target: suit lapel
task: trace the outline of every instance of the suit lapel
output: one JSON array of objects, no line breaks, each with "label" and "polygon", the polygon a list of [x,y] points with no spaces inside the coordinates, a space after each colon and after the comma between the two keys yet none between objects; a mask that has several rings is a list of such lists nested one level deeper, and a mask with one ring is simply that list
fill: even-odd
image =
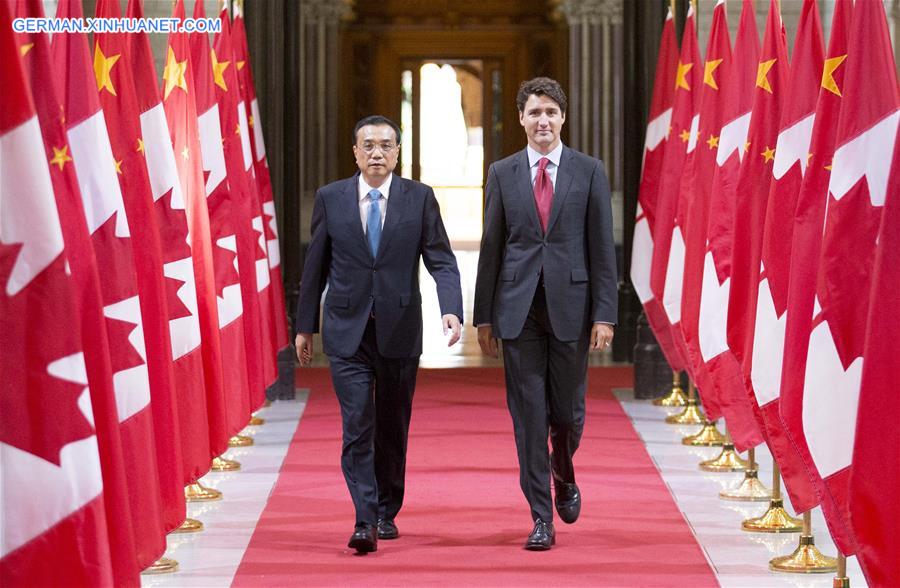
[{"label": "suit lapel", "polygon": [[341,207],[344,213],[344,217],[350,219],[349,224],[352,232],[356,235],[356,239],[361,247],[367,252],[370,258],[373,258],[360,220],[359,197],[359,173],[348,179],[341,193]]},{"label": "suit lapel", "polygon": [[396,227],[406,210],[408,210],[407,202],[408,198],[407,189],[407,184],[400,176],[394,175],[391,184],[383,228],[378,250],[377,258],[382,255],[392,237],[396,231]]},{"label": "suit lapel", "polygon": [[527,150],[523,149],[518,157],[514,168],[514,172],[521,199],[521,206],[526,210],[528,215],[539,234],[543,233],[538,215],[531,175],[530,167],[528,159]]},{"label": "suit lapel", "polygon": [[552,201],[550,218],[548,222],[547,233],[551,231],[559,215],[572,183],[574,176],[574,154],[570,148],[564,146],[560,159],[560,164],[557,170],[554,196]]}]

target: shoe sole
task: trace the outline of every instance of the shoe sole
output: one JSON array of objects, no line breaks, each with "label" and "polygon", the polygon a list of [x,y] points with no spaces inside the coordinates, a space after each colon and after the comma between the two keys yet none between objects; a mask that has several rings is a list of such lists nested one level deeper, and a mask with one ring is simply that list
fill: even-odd
[{"label": "shoe sole", "polygon": [[387,534],[383,535],[379,533],[378,536],[379,540],[394,540],[399,538],[399,534],[400,533],[387,535]]},{"label": "shoe sole", "polygon": [[354,549],[359,553],[369,553],[377,551],[377,545],[372,545],[366,541],[361,540],[357,541],[350,541],[347,546]]}]

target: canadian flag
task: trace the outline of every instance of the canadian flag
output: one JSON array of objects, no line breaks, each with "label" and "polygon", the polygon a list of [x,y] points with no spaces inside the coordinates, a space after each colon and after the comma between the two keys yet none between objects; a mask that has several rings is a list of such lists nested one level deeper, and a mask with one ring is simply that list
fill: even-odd
[{"label": "canadian flag", "polygon": [[[836,149],[833,158],[804,379],[802,409],[803,434],[811,456],[811,469],[821,477],[820,492],[827,523],[837,546],[846,556],[855,552],[855,544],[848,523],[848,481],[852,467],[861,376],[867,362],[865,340],[876,245],[900,118],[900,93],[883,3],[877,2],[857,2],[854,8],[843,93],[843,103],[838,124]],[[865,434],[882,434],[874,430]]]},{"label": "canadian flag", "polygon": [[[163,100],[169,132],[176,157],[176,167],[185,200],[188,231],[192,255],[202,342],[201,347],[206,388],[210,454],[208,460],[224,452],[230,436],[227,431],[225,395],[215,278],[209,216],[203,169],[203,158],[200,143],[200,131],[195,99],[197,89],[187,33],[180,30],[169,34],[163,78],[164,83]],[[183,0],[176,0],[172,18],[183,20],[185,16]]]},{"label": "canadian flag", "polygon": [[[793,448],[803,460],[803,467],[794,474],[798,482],[788,487],[796,504],[815,504],[819,501],[811,482],[806,483],[807,490],[798,491],[803,481],[802,475],[815,480],[814,472],[805,465],[811,462],[803,431],[802,413],[806,359],[813,312],[816,283],[832,158],[834,154],[848,46],[853,0],[837,0],[832,21],[828,52],[821,73],[815,117],[813,124],[809,160],[803,177],[794,215],[787,298],[785,337],[779,403],[780,419]],[[782,459],[783,465],[790,468],[794,461]],[[791,478],[793,474],[789,470],[786,477]]]},{"label": "canadian flag", "polygon": [[[148,367],[130,229],[118,178],[122,161],[114,159],[103,112],[100,105],[86,34],[80,33],[54,35],[51,49],[57,76],[64,81],[66,127],[88,227],[97,260],[103,300],[118,415],[125,459],[130,463],[148,464],[150,466],[126,468],[126,473],[138,564],[145,569],[165,553],[166,545],[156,453]],[[56,18],[83,19],[81,1],[61,0]],[[97,58],[93,64],[104,69],[108,64]]]},{"label": "canadian flag", "polygon": [[[122,33],[97,33],[94,38],[94,72],[109,135],[113,156],[117,162],[118,176],[130,229],[134,236],[131,241],[136,270],[151,392],[156,451],[166,532],[173,530],[184,521],[186,514],[183,473],[170,336],[168,328],[168,308],[165,297],[165,282],[158,226],[155,218],[153,196],[142,145],[143,141],[132,73],[133,65],[126,46],[126,35]],[[98,18],[121,18],[118,0],[98,0],[96,12]]]},{"label": "canadian flag", "polygon": [[818,10],[816,0],[805,0],[802,9],[792,59],[789,85],[785,98],[772,168],[772,179],[766,208],[761,247],[761,271],[758,279],[756,312],[753,329],[750,382],[766,428],[769,449],[780,468],[795,511],[802,512],[818,503],[802,460],[787,435],[780,417],[780,395],[783,361],[788,289],[792,254],[791,250],[795,209],[803,177],[814,157],[810,150],[815,111],[824,60],[824,50]]},{"label": "canadian flag", "polygon": [[641,182],[639,191],[633,239],[630,274],[636,293],[641,301],[650,325],[670,366],[677,371],[684,369],[684,360],[672,340],[671,329],[660,300],[654,296],[651,286],[651,272],[656,222],[657,204],[660,199],[663,160],[666,149],[670,142],[675,94],[676,94],[675,77],[678,70],[678,44],[675,36],[673,12],[670,6],[662,32],[644,148]]},{"label": "canadian flag", "polygon": [[255,169],[264,219],[265,236],[272,284],[271,294],[273,307],[274,339],[276,352],[289,344],[287,331],[286,310],[281,272],[280,249],[278,237],[276,211],[266,154],[261,118],[249,56],[248,46],[242,13],[237,12],[234,21],[234,48],[237,58],[246,65],[241,69],[244,79],[243,84],[245,103],[249,110],[249,124],[252,130],[251,145],[255,163]]},{"label": "canadian flag", "polygon": [[[214,35],[214,49],[218,62],[227,64],[222,73],[222,83],[215,86],[224,141],[223,145],[229,186],[231,191],[237,242],[237,256],[244,313],[244,332],[249,386],[248,409],[255,410],[264,403],[266,383],[263,362],[262,316],[257,285],[256,253],[265,253],[256,241],[253,223],[255,201],[248,172],[252,165],[252,156],[247,126],[246,107],[241,97],[236,61],[233,50],[230,18],[224,6],[220,15],[222,30]],[[267,255],[260,269],[269,277]]]},{"label": "canadian flag", "polygon": [[[696,135],[691,138],[693,143],[680,184],[678,223],[684,235],[683,259],[682,268],[670,265],[670,272],[682,271],[682,280],[671,284],[682,286],[680,291],[672,290],[670,300],[680,302],[680,325],[688,350],[688,358],[694,369],[695,383],[701,392],[703,404],[709,418],[716,419],[722,416],[721,403],[700,352],[698,336],[700,301],[711,191],[716,165],[716,158],[725,104],[719,88],[728,78],[731,67],[731,49],[726,17],[724,0],[720,0],[715,6],[703,70],[699,120]],[[669,297],[669,278],[667,278],[665,297]]]},{"label": "canadian flag", "polygon": [[[696,134],[699,121],[700,71],[693,4],[689,3],[674,83],[675,92],[671,123],[673,136],[671,142],[667,142],[660,171],[659,189],[654,215],[652,260],[650,272],[650,286],[654,299],[662,303],[665,321],[670,325],[669,334],[682,366],[694,380],[692,365],[687,360],[687,351],[683,336],[676,324],[680,316],[680,302],[675,305],[671,299],[672,285],[667,286],[668,267],[670,263],[683,266],[683,242],[680,229],[675,222],[679,199],[679,179],[683,172],[688,153],[696,143],[692,138]],[[678,281],[680,290],[681,272],[673,272],[672,277]],[[670,290],[670,304],[666,304],[665,291]]]},{"label": "canadian flag", "polygon": [[[237,241],[236,202],[241,195],[231,187],[226,168],[224,148],[225,137],[220,120],[221,113],[214,88],[225,85],[224,73],[232,64],[219,58],[210,47],[208,33],[192,33],[190,37],[192,63],[194,70],[195,93],[194,98],[197,108],[203,169],[206,179],[206,192],[212,247],[221,345],[227,433],[228,437],[237,434],[247,423],[250,416],[248,375],[244,331],[244,311],[238,261]],[[195,2],[194,18],[199,19],[207,17],[202,2]]]},{"label": "canadian flag", "polygon": [[735,446],[741,450],[758,445],[763,439],[744,390],[741,367],[727,346],[727,309],[731,283],[732,263],[732,244],[738,179],[744,158],[747,135],[749,129],[760,48],[754,8],[751,0],[744,0],[734,50],[732,66],[722,86],[723,122],[716,151],[716,167],[712,181],[710,208],[707,231],[707,250],[705,254],[697,333],[700,352],[711,378],[718,403],[721,407]]},{"label": "canadian flag", "polygon": [[[127,36],[127,54],[133,66],[134,81],[143,138],[139,146],[143,150],[151,185],[160,240],[166,289],[167,315],[172,349],[184,484],[192,483],[209,471],[211,455],[205,383],[201,350],[201,337],[191,245],[188,239],[185,199],[178,176],[175,157],[164,109],[160,97],[149,39],[145,33],[134,33]],[[142,0],[129,0],[126,15],[130,18],[144,18]]]},{"label": "canadian flag", "polygon": [[0,581],[5,586],[60,585],[111,585],[116,581],[137,584],[136,568],[127,576],[114,576],[110,554],[99,451],[81,337],[85,321],[79,320],[74,291],[79,284],[71,277],[65,254],[65,241],[48,160],[57,159],[57,171],[67,163],[67,145],[62,132],[57,152],[46,153],[38,119],[20,60],[20,48],[13,37],[9,3],[0,3],[0,79],[4,80],[4,104],[0,112],[0,328],[0,368],[3,384],[0,394],[0,459],[3,469],[0,488]]}]

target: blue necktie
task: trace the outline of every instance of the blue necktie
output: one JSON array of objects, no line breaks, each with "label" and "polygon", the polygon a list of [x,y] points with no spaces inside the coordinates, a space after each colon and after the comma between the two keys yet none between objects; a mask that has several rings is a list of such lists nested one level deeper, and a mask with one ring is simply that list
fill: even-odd
[{"label": "blue necktie", "polygon": [[370,201],[367,222],[367,235],[368,241],[373,257],[377,255],[382,229],[381,220],[380,201],[382,197],[381,193],[377,190],[371,190],[368,194]]}]

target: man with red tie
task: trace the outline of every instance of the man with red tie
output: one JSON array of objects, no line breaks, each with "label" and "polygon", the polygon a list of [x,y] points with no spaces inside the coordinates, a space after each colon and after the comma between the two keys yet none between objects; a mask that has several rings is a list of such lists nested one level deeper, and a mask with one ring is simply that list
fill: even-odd
[{"label": "man with red tie", "polygon": [[[560,132],[565,121],[567,99],[559,83],[546,77],[523,82],[516,97],[520,120],[528,140],[527,148],[490,166],[486,187],[483,232],[475,291],[474,321],[483,354],[498,357],[498,339],[502,339],[508,404],[513,421],[520,471],[520,485],[530,506],[534,527],[524,546],[528,550],[549,550],[555,541],[551,503],[551,477],[555,491],[554,505],[564,523],[574,523],[581,510],[581,492],[576,484],[572,458],[579,445],[585,418],[585,387],[588,351],[609,347],[617,319],[617,278],[609,184],[603,162],[562,145]],[[548,435],[553,452],[548,454]]]}]

